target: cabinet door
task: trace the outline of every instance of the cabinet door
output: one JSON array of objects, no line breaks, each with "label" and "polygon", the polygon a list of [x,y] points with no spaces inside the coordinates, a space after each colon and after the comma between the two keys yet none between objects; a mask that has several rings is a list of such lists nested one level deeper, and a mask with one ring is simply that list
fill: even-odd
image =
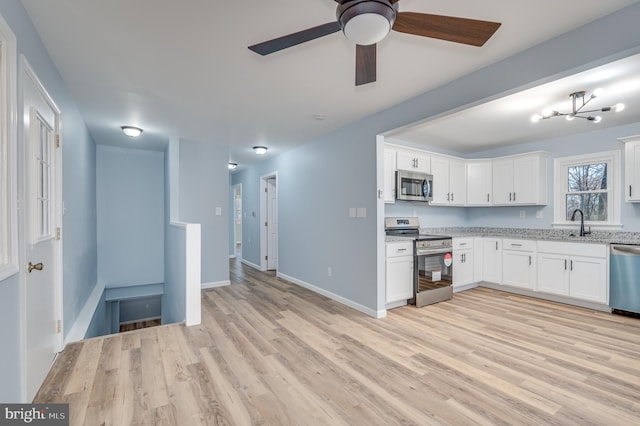
[{"label": "cabinet door", "polygon": [[501,239],[491,238],[483,238],[483,280],[488,282],[500,284],[502,283],[502,243]]},{"label": "cabinet door", "polygon": [[416,152],[404,151],[397,151],[397,168],[402,170],[417,171],[417,172],[430,173],[431,168],[430,161],[430,157],[424,154]]},{"label": "cabinet door", "polygon": [[570,272],[569,295],[572,297],[596,302],[607,303],[607,290],[608,286],[607,277],[607,268],[605,259],[582,257],[572,257],[570,260]]},{"label": "cabinet door", "polygon": [[524,157],[513,159],[513,195],[512,200],[514,204],[536,204],[540,190],[539,175],[539,162],[540,160],[538,156],[528,156]]},{"label": "cabinet door", "polygon": [[480,206],[486,206],[491,205],[492,179],[492,166],[491,162],[488,161],[484,162],[473,162],[467,163],[467,205]]},{"label": "cabinet door", "polygon": [[464,162],[453,160],[449,160],[449,181],[450,201],[450,205],[464,206],[467,202],[466,195],[467,197],[466,182],[466,166]]},{"label": "cabinet door", "polygon": [[473,282],[479,282],[483,280],[483,251],[484,249],[483,244],[483,240],[480,236],[473,239],[473,248],[474,254],[473,258],[474,262],[474,275]]},{"label": "cabinet door", "polygon": [[438,157],[433,157],[431,161],[431,167],[433,178],[433,199],[430,204],[436,204],[447,205],[450,203],[449,176],[449,161]]},{"label": "cabinet door", "polygon": [[475,282],[474,279],[474,266],[473,249],[465,249],[463,250],[456,250],[453,254],[453,286],[454,288]]},{"label": "cabinet door", "polygon": [[413,256],[399,256],[401,257],[388,258],[386,262],[386,303],[394,302],[402,300],[413,298],[414,261]]},{"label": "cabinet door", "polygon": [[385,203],[395,203],[395,190],[396,192],[395,183],[396,159],[396,150],[384,149],[384,180],[383,195]]},{"label": "cabinet door", "polygon": [[629,142],[625,143],[625,201],[630,202],[635,202],[640,201],[640,141],[636,142]]},{"label": "cabinet door", "polygon": [[521,251],[503,250],[503,284],[528,289],[534,289],[535,285],[535,263],[532,252]]},{"label": "cabinet door", "polygon": [[536,289],[537,291],[561,295],[569,295],[569,258],[566,256],[555,254],[539,253],[537,256],[537,284]]},{"label": "cabinet door", "polygon": [[493,205],[507,205],[512,204],[513,190],[513,160],[497,160],[492,163],[492,187]]}]

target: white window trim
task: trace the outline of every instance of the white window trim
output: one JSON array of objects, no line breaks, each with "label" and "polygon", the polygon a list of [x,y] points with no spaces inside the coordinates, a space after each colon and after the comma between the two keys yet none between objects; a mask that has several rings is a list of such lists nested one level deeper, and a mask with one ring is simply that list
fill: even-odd
[{"label": "white window trim", "polygon": [[566,179],[564,171],[568,166],[592,163],[592,164],[606,162],[610,164],[608,171],[607,181],[610,190],[609,193],[610,197],[608,204],[610,214],[608,222],[594,222],[584,221],[594,230],[598,230],[609,231],[622,229],[621,219],[621,152],[618,150],[611,151],[556,158],[554,161],[554,222],[552,225],[554,228],[563,229],[575,228],[577,224],[566,219],[565,201],[564,197],[565,193]]},{"label": "white window trim", "polygon": [[17,88],[16,80],[17,60],[16,38],[6,21],[0,15],[0,91],[3,95],[0,99],[0,174],[0,210],[0,234],[2,238],[0,242],[0,253],[5,253],[0,260],[0,281],[5,279],[19,272],[18,261],[17,194]]}]

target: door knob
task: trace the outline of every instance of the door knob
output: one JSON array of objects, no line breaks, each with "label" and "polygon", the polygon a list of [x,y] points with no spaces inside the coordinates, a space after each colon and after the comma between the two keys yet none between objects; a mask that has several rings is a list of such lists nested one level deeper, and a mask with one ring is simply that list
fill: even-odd
[{"label": "door knob", "polygon": [[33,270],[36,270],[41,271],[43,268],[43,263],[31,264],[33,263],[29,262],[27,269],[30,274]]}]

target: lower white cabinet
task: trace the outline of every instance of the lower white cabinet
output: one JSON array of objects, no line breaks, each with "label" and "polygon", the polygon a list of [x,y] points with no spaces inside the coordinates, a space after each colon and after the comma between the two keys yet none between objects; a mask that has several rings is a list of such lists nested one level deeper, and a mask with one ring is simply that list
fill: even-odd
[{"label": "lower white cabinet", "polygon": [[386,303],[391,303],[413,298],[414,261],[413,252],[413,242],[392,242],[386,244]]},{"label": "lower white cabinet", "polygon": [[454,288],[473,283],[475,282],[474,275],[474,238],[454,238],[452,242],[453,246],[453,286]]},{"label": "lower white cabinet", "polygon": [[536,283],[536,261],[535,256],[536,242],[531,240],[503,239],[503,252],[502,263],[503,267],[502,284],[522,288],[534,290]]},{"label": "lower white cabinet", "polygon": [[502,238],[483,238],[483,248],[482,252],[483,258],[482,262],[483,266],[482,280],[492,283],[498,284],[502,284]]},{"label": "lower white cabinet", "polygon": [[604,244],[588,244],[540,241],[538,245],[538,276],[536,290],[604,304],[608,303],[608,246]]}]

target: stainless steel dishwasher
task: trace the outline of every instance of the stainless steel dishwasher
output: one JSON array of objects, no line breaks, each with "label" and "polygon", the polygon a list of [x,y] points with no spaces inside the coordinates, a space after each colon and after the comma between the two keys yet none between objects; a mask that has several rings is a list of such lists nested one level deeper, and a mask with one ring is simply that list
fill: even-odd
[{"label": "stainless steel dishwasher", "polygon": [[618,313],[631,313],[640,314],[640,245],[611,244],[610,249],[610,306],[614,312],[619,311]]}]

